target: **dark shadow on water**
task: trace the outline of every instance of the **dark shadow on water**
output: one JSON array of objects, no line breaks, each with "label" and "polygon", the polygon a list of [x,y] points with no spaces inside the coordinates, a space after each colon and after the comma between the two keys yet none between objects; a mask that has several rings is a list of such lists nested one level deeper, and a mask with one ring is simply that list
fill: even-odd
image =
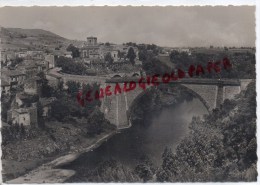
[{"label": "dark shadow on water", "polygon": [[171,107],[169,106],[164,108],[156,114],[147,115],[144,122],[150,122],[147,124],[133,123],[132,127],[121,132],[114,136],[109,140],[93,151],[81,155],[78,159],[62,168],[72,169],[77,172],[74,178],[78,176],[82,170],[91,170],[98,166],[101,162],[112,159],[130,168],[134,168],[143,154],[147,155],[154,163],[157,167],[161,162],[161,156],[163,151],[166,146],[171,147],[174,151],[177,144],[189,131],[188,126],[193,116],[201,116],[208,113],[204,105],[197,99],[195,98],[190,101],[185,101],[176,106]]}]

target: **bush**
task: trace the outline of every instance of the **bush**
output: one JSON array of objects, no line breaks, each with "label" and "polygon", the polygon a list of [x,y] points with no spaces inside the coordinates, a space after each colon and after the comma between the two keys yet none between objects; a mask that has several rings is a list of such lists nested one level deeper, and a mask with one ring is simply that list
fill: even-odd
[{"label": "bush", "polygon": [[103,113],[102,113],[97,109],[93,111],[89,116],[87,120],[87,127],[86,125],[88,135],[92,136],[95,135],[100,134],[103,130],[105,128],[106,124],[110,124],[109,123],[105,118]]}]

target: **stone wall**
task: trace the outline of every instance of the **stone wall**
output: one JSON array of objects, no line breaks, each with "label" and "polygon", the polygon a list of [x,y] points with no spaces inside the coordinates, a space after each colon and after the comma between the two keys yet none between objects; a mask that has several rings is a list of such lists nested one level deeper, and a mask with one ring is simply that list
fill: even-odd
[{"label": "stone wall", "polygon": [[254,80],[252,79],[242,79],[240,80],[241,86],[241,91],[245,90],[248,84]]},{"label": "stone wall", "polygon": [[54,55],[47,55],[46,54],[45,59],[48,63],[48,68],[54,68],[55,66],[55,59]]},{"label": "stone wall", "polygon": [[241,87],[239,86],[224,86],[223,89],[223,97],[224,101],[226,99],[233,99],[235,96],[236,95],[240,93],[241,91]]}]

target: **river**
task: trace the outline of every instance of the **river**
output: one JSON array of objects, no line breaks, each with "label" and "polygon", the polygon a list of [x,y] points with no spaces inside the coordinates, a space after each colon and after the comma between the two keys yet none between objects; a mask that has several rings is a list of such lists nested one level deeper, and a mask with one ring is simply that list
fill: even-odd
[{"label": "river", "polygon": [[189,124],[191,121],[193,116],[201,116],[208,113],[206,107],[196,98],[190,101],[185,101],[176,106],[169,107],[164,107],[158,114],[146,115],[145,121],[150,123],[148,124],[141,124],[133,123],[131,128],[123,130],[122,132],[117,134],[93,151],[81,155],[78,159],[66,166],[67,169],[72,169],[76,171],[76,174],[74,178],[77,177],[77,170],[84,168],[89,169],[93,169],[99,162],[109,159],[114,159],[122,164],[132,168],[138,163],[138,161],[143,154],[147,155],[153,162],[156,166],[160,165],[162,161],[161,156],[166,146],[171,147],[174,152],[176,146],[181,139],[189,133]]}]

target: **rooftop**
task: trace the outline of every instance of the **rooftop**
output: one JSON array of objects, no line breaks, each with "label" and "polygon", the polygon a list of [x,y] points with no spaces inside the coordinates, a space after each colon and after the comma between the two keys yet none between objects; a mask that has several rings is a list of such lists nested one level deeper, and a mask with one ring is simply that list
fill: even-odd
[{"label": "rooftop", "polygon": [[21,108],[17,109],[15,109],[13,110],[20,114],[28,113],[29,112],[27,108]]},{"label": "rooftop", "polygon": [[17,92],[16,97],[22,100],[29,99],[32,97],[32,96],[22,92],[23,93],[18,93]]},{"label": "rooftop", "polygon": [[10,76],[21,76],[26,75],[20,71],[16,70],[3,70],[1,71],[2,75],[8,76],[12,77]]},{"label": "rooftop", "polygon": [[10,86],[10,84],[6,81],[2,79],[1,80],[1,84],[2,88],[4,86]]},{"label": "rooftop", "polygon": [[55,97],[51,97],[49,98],[40,98],[39,100],[42,105],[42,106],[46,106],[50,104],[57,99]]}]

